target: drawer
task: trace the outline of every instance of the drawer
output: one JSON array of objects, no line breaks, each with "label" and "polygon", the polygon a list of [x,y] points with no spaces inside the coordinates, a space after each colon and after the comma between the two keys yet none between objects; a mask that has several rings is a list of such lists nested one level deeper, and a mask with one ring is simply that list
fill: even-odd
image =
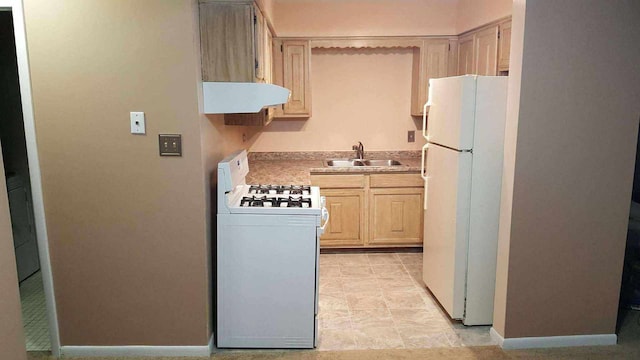
[{"label": "drawer", "polygon": [[329,188],[363,188],[365,183],[365,175],[361,174],[350,174],[348,175],[311,175],[311,184],[314,186],[318,186],[322,189]]},{"label": "drawer", "polygon": [[370,174],[370,188],[388,188],[411,187],[424,187],[424,181],[419,173],[414,174]]}]

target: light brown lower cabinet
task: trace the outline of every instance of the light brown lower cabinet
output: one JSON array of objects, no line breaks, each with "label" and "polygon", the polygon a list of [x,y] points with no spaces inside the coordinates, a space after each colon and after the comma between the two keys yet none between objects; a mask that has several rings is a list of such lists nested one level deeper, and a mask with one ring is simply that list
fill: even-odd
[{"label": "light brown lower cabinet", "polygon": [[330,215],[329,221],[320,241],[321,248],[403,247],[422,246],[423,232],[423,191],[422,180],[419,174],[336,174],[314,175],[310,176],[312,185],[321,187],[321,195],[326,196],[326,205]]},{"label": "light brown lower cabinet", "polygon": [[405,188],[395,189],[391,188],[375,189],[370,189],[370,204],[369,208],[370,218],[370,229],[369,244],[382,245],[422,245],[423,221],[422,188]]},{"label": "light brown lower cabinet", "polygon": [[364,246],[364,224],[365,220],[364,213],[364,190],[340,189],[328,189],[321,192],[326,198],[326,206],[330,215],[330,219],[321,238],[321,246],[332,246],[336,247],[345,246]]}]

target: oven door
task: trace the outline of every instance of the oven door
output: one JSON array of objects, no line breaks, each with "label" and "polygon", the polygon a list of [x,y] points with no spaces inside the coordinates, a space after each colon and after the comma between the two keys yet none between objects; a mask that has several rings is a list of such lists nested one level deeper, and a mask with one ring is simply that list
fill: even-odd
[{"label": "oven door", "polygon": [[241,214],[218,214],[217,261],[217,347],[222,348],[313,348],[316,342],[315,311],[317,304],[317,289],[313,281],[317,279],[317,240],[320,215],[307,216]]}]

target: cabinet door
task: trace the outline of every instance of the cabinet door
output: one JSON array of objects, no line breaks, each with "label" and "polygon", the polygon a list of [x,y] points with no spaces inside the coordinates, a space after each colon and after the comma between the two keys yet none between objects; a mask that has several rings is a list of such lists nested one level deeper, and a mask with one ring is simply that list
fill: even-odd
[{"label": "cabinet door", "polygon": [[458,75],[475,74],[474,63],[474,35],[468,35],[460,38],[458,46]]},{"label": "cabinet door", "polygon": [[265,26],[265,19],[258,7],[254,5],[254,42],[255,74],[256,82],[265,82],[266,68],[266,39],[268,30]]},{"label": "cabinet door", "polygon": [[301,41],[297,40],[293,41],[286,40],[282,41],[283,81],[283,86],[291,91],[290,99],[283,107],[281,115],[284,117],[307,117],[311,116],[311,98],[310,75],[310,59],[311,51],[309,41]]},{"label": "cabinet door", "polygon": [[402,189],[371,189],[370,204],[369,208],[371,229],[368,243],[371,245],[422,245],[423,233],[423,188],[406,188]]},{"label": "cabinet door", "polygon": [[412,101],[411,115],[415,116],[421,116],[423,112],[423,107],[428,99],[428,83],[430,79],[435,78],[446,77],[448,73],[448,68],[449,40],[425,40],[421,48],[414,50],[413,67],[412,78],[413,76]]},{"label": "cabinet door", "polygon": [[[427,56],[426,60],[427,64],[426,72],[427,84],[428,89],[428,80],[438,78],[447,77],[448,71],[448,54],[450,45],[448,40],[443,40],[439,41],[426,41],[425,45],[427,52]],[[425,102],[428,101],[428,90],[425,96]]]},{"label": "cabinet door", "polygon": [[364,224],[365,220],[364,215],[364,190],[343,190],[327,189],[321,191],[322,195],[326,197],[326,206],[329,212],[330,219],[320,240],[321,247],[339,247],[364,246]]},{"label": "cabinet door", "polygon": [[447,76],[454,76],[458,75],[458,44],[459,44],[457,39],[453,40],[449,40],[448,66]]},{"label": "cabinet door", "polygon": [[253,82],[255,78],[255,60],[253,42],[254,38],[253,17],[253,7],[249,4],[217,3],[209,2],[200,4],[200,19],[202,66],[203,81],[244,82]]},{"label": "cabinet door", "polygon": [[511,32],[511,21],[510,21],[500,24],[499,28],[498,61],[498,71],[508,71],[509,69],[510,54]]},{"label": "cabinet door", "polygon": [[273,37],[271,31],[268,27],[266,17],[264,23],[265,34],[264,43],[265,54],[264,59],[264,81],[267,83],[273,83]]},{"label": "cabinet door", "polygon": [[497,74],[497,56],[498,34],[498,26],[495,26],[488,29],[478,32],[475,37],[475,46],[474,53],[475,63],[474,67],[477,75],[488,75],[493,76]]}]

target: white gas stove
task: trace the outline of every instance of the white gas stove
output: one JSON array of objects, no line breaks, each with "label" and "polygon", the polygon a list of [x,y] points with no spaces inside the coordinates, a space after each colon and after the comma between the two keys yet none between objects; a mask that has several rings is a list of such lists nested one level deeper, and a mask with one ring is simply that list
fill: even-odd
[{"label": "white gas stove", "polygon": [[244,180],[249,171],[246,151],[242,150],[231,155],[218,164],[217,266],[217,317],[216,346],[222,348],[313,348],[317,342],[318,278],[319,238],[328,220],[328,214],[318,187],[298,185],[247,185]]},{"label": "white gas stove", "polygon": [[[291,214],[318,215],[322,214],[325,204],[318,187],[305,185],[247,185],[244,181],[249,169],[245,150],[233,154],[218,164],[218,213],[276,214]],[[323,217],[327,216],[326,212]]]}]

